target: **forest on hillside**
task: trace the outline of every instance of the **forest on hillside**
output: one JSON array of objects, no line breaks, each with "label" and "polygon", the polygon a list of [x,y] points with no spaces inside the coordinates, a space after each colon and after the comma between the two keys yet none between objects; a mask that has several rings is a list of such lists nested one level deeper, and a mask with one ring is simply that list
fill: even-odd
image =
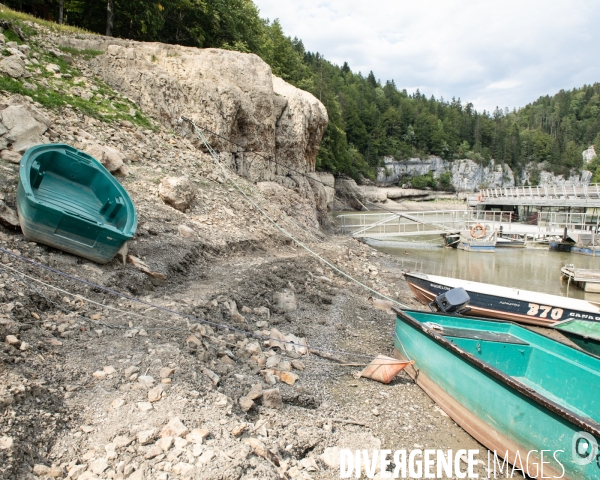
[{"label": "forest on hillside", "polygon": [[484,165],[492,159],[508,165],[518,174],[528,162],[545,162],[548,170],[564,174],[583,167],[582,152],[594,143],[596,152],[600,153],[600,83],[562,91],[552,96],[545,96],[517,110],[496,108],[493,112],[475,110],[472,104],[455,98],[451,100],[437,99],[419,92],[409,93],[390,81],[382,82],[372,73],[354,72],[348,64],[335,65],[318,53],[306,51],[301,40],[285,35],[279,22],[262,19],[256,5],[250,0],[4,0],[7,6],[47,19],[80,27],[93,32],[145,41],[158,41],[198,47],[216,47],[257,54],[270,65],[274,73],[290,83],[315,95],[326,106],[330,120],[321,145],[317,161],[318,169],[360,177],[374,178],[377,167],[382,165],[384,156],[392,156],[398,160],[436,155],[448,160],[469,158]]}]

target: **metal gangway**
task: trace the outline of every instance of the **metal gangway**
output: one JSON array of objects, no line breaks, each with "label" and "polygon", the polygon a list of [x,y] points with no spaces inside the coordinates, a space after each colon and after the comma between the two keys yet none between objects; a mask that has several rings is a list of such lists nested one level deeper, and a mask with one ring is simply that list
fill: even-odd
[{"label": "metal gangway", "polygon": [[341,214],[337,218],[342,232],[358,238],[388,238],[414,236],[455,234],[479,224],[483,225],[489,233],[493,231],[508,235],[513,235],[534,241],[546,239],[550,237],[562,237],[566,234],[577,241],[578,234],[599,233],[599,216],[585,213],[550,212],[539,213],[534,217],[525,222],[518,222],[512,212],[473,210],[447,210],[443,211],[422,211],[387,213],[378,212]]},{"label": "metal gangway", "polygon": [[478,195],[471,195],[468,199],[469,206],[486,205],[518,205],[570,207],[600,207],[600,184],[591,184],[589,185],[556,185],[534,186],[521,186],[485,189],[481,189]]}]

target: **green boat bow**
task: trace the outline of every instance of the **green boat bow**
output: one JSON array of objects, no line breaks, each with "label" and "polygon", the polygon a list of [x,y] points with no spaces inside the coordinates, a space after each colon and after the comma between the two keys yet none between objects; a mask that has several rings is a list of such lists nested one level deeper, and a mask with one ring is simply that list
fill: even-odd
[{"label": "green boat bow", "polygon": [[[600,359],[511,323],[416,311],[398,311],[395,334],[396,355],[417,361],[406,370],[426,392],[461,426],[489,449],[518,468],[523,467],[529,476],[543,478],[539,473],[543,461],[543,477],[576,478],[600,478],[600,466],[597,459],[580,459],[581,455],[591,457],[593,444],[578,442],[582,432],[595,438],[597,442],[600,438],[600,396],[594,392],[600,382]],[[574,441],[581,450],[587,444],[590,451],[579,451],[580,456],[574,460],[572,454]]]},{"label": "green boat bow", "polygon": [[110,261],[126,241],[131,240],[137,228],[137,215],[131,198],[117,180],[104,168],[100,162],[89,155],[65,144],[44,144],[29,148],[22,157],[20,168],[20,177],[17,195],[17,205],[21,227],[25,236],[29,239],[102,263]]},{"label": "green boat bow", "polygon": [[595,355],[600,357],[600,322],[576,319],[568,319],[551,326],[555,329],[559,331],[570,339],[574,343],[582,349]]}]

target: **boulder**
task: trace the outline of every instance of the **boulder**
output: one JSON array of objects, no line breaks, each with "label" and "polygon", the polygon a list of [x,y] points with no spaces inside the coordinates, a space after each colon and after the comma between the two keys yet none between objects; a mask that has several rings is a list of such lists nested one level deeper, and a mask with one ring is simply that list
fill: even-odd
[{"label": "boulder", "polygon": [[266,407],[271,408],[279,409],[283,408],[283,404],[281,394],[278,388],[266,390],[262,390],[262,405]]},{"label": "boulder", "polygon": [[115,172],[123,166],[124,155],[119,150],[112,147],[99,145],[99,144],[94,143],[87,146],[85,150],[87,153],[96,159],[111,173]]},{"label": "boulder", "polygon": [[54,64],[51,63],[51,64],[46,65],[45,70],[48,72],[56,74],[56,73],[60,73],[60,68],[58,65]]},{"label": "boulder", "polygon": [[167,204],[183,212],[190,206],[195,197],[194,186],[190,180],[185,177],[164,177],[159,186],[159,194],[162,200]]},{"label": "boulder", "polygon": [[174,436],[184,437],[189,431],[189,430],[182,422],[179,417],[175,417],[170,420],[168,424],[162,429],[160,435],[161,437]]},{"label": "boulder", "polygon": [[22,156],[21,154],[15,151],[5,149],[0,152],[0,157],[4,160],[8,161],[9,163],[18,164],[20,163]]},{"label": "boulder", "polygon": [[2,201],[0,199],[0,223],[10,228],[16,229],[20,227],[20,225],[17,213],[9,207]]},{"label": "boulder", "polygon": [[364,201],[365,201],[363,193],[361,189],[353,179],[341,177],[335,178],[335,191],[338,196],[342,198],[354,209],[361,210],[364,206]]},{"label": "boulder", "polygon": [[193,229],[185,225],[179,225],[178,228],[179,233],[183,238],[192,239],[196,238],[196,235]]},{"label": "boulder", "polygon": [[247,412],[248,411],[253,407],[254,403],[254,401],[247,397],[243,396],[239,398],[239,405],[243,412]]},{"label": "boulder", "polygon": [[39,116],[34,114],[28,106],[24,105],[11,105],[0,112],[3,125],[9,130],[5,135],[6,140],[12,144],[12,151],[22,153],[31,146],[49,142],[46,138],[42,136],[48,128],[46,124],[41,122]]},{"label": "boulder", "polygon": [[276,310],[282,313],[292,312],[297,310],[297,299],[295,293],[292,291],[286,289],[280,292],[275,292],[273,295],[273,303]]},{"label": "boulder", "polygon": [[0,73],[6,74],[13,78],[20,78],[26,76],[27,72],[24,61],[20,56],[16,55],[12,55],[4,58],[0,63]]}]

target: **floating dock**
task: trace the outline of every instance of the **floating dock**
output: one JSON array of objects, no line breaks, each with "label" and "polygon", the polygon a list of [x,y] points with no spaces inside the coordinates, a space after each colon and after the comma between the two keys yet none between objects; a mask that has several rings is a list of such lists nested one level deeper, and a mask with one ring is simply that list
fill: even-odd
[{"label": "floating dock", "polygon": [[585,269],[577,268],[570,266],[566,266],[561,269],[562,276],[568,280],[569,282],[574,284],[586,292],[596,293],[600,293],[600,270]]}]

